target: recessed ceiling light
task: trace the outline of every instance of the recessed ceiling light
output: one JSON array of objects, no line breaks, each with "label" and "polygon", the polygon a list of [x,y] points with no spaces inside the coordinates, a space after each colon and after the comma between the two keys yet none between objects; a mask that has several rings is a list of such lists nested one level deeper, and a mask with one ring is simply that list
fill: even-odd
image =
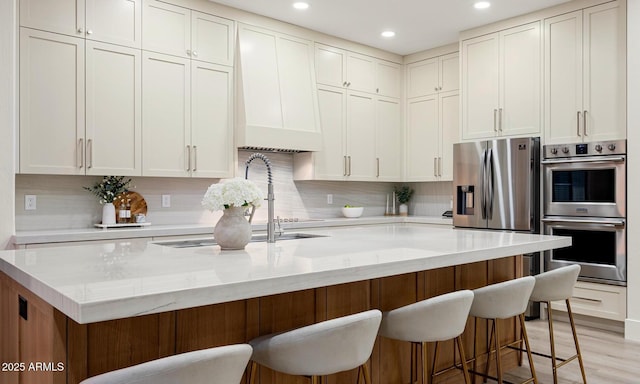
[{"label": "recessed ceiling light", "polygon": [[305,2],[295,2],[294,4],[293,2],[293,7],[297,9],[302,10],[309,8],[309,4]]},{"label": "recessed ceiling light", "polygon": [[387,31],[383,31],[381,34],[381,36],[388,38],[394,37],[396,32],[388,30]]},{"label": "recessed ceiling light", "polygon": [[475,3],[474,4],[474,8],[479,9],[485,9],[490,7],[491,5],[491,3],[487,1],[480,1]]}]

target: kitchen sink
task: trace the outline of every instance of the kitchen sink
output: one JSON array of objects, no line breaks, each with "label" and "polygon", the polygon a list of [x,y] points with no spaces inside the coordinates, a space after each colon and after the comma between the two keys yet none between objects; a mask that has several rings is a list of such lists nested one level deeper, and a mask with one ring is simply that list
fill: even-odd
[{"label": "kitchen sink", "polygon": [[[156,242],[154,244],[176,248],[181,248],[200,247],[217,245],[215,239],[195,239],[191,240],[166,241]],[[279,236],[276,235],[276,241],[285,240],[303,239],[321,237],[327,237],[326,235],[322,235],[302,233],[285,233]],[[257,234],[252,236],[251,242],[267,242],[267,234]]]}]

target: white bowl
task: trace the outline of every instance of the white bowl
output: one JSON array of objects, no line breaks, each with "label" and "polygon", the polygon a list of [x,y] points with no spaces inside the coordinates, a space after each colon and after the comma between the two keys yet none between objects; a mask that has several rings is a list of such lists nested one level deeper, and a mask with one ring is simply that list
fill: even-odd
[{"label": "white bowl", "polygon": [[363,212],[364,207],[342,207],[342,213],[345,217],[350,218],[356,218],[361,216]]}]

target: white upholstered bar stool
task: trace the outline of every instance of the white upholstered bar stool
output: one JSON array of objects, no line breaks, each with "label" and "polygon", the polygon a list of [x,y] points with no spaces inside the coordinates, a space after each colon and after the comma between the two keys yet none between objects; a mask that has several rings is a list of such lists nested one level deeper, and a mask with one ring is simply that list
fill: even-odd
[{"label": "white upholstered bar stool", "polygon": [[250,383],[254,383],[258,364],[286,374],[310,377],[313,384],[319,383],[322,376],[358,368],[358,383],[363,376],[366,384],[371,384],[369,371],[366,363],[372,352],[380,324],[382,315],[378,309],[355,314],[321,322],[286,332],[264,335],[249,342],[253,348],[252,362],[250,373]]},{"label": "white upholstered bar stool", "polygon": [[[584,384],[587,384],[585,371],[579,344],[574,320],[569,299],[572,295],[574,287],[581,269],[579,265],[568,266],[542,273],[535,276],[536,283],[531,296],[531,301],[546,303],[550,340],[550,344],[551,356],[536,352],[531,352],[537,355],[543,356],[551,359],[553,372],[554,383],[558,384],[557,369],[576,359],[578,360]],[[572,331],[575,346],[576,354],[566,359],[556,357],[553,327],[553,323],[551,307],[551,301],[559,301],[561,300],[565,301]]]},{"label": "white upholstered bar stool", "polygon": [[[396,340],[412,342],[411,357],[411,382],[415,383],[417,375],[414,371],[416,364],[418,347],[422,348],[422,383],[433,383],[434,377],[456,367],[454,362],[452,367],[438,372],[434,371],[438,356],[438,350],[439,342],[454,339],[460,355],[463,375],[466,384],[471,383],[468,373],[464,351],[460,336],[464,331],[474,296],[471,290],[463,290],[434,297],[384,313],[380,328],[379,335]],[[431,374],[427,380],[427,342],[436,342]]]},{"label": "white upholstered bar stool", "polygon": [[[491,360],[491,354],[495,351],[496,356],[497,380],[499,384],[503,384],[503,376],[500,351],[508,346],[506,345],[500,346],[500,337],[498,319],[505,319],[515,317],[519,317],[522,334],[526,347],[531,374],[531,378],[527,379],[522,384],[532,382],[538,384],[524,323],[524,313],[528,304],[530,296],[535,284],[535,277],[527,276],[479,288],[473,291],[474,299],[469,315],[476,318],[475,323],[474,336],[475,340],[474,344],[473,373],[478,375],[477,368],[477,323],[479,318],[488,319],[492,322],[491,335],[488,344],[488,354],[486,370],[483,376],[487,377]],[[492,348],[495,341],[496,349]]]},{"label": "white upholstered bar stool", "polygon": [[237,344],[188,352],[159,359],[98,375],[84,380],[80,384],[174,384],[178,383],[201,384],[231,384],[240,383],[253,349],[247,344]]}]

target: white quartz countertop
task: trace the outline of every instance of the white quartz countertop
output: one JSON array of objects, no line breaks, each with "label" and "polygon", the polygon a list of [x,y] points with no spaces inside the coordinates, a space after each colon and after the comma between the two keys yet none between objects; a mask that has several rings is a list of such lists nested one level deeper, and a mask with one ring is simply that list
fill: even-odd
[{"label": "white quartz countertop", "polygon": [[[214,225],[208,224],[183,224],[181,225],[152,225],[145,227],[133,227],[102,229],[96,228],[67,229],[28,231],[20,231],[13,236],[12,242],[17,246],[34,244],[83,241],[112,240],[126,238],[142,238],[172,236],[194,236],[207,235],[212,236]],[[452,218],[425,216],[369,216],[358,218],[348,218],[308,219],[295,222],[285,222],[281,224],[285,230],[342,226],[374,224],[409,223],[435,224],[452,226]],[[266,223],[252,225],[254,231],[266,231]]]},{"label": "white quartz countertop", "polygon": [[217,245],[191,248],[173,248],[140,239],[119,240],[112,243],[20,250],[0,251],[0,270],[79,323],[89,323],[200,306],[425,270],[569,246],[572,239],[563,237],[492,231],[455,229],[443,226],[403,223],[338,227],[302,231],[324,237],[279,241],[274,244],[259,242],[249,243],[243,251],[221,251]]}]

